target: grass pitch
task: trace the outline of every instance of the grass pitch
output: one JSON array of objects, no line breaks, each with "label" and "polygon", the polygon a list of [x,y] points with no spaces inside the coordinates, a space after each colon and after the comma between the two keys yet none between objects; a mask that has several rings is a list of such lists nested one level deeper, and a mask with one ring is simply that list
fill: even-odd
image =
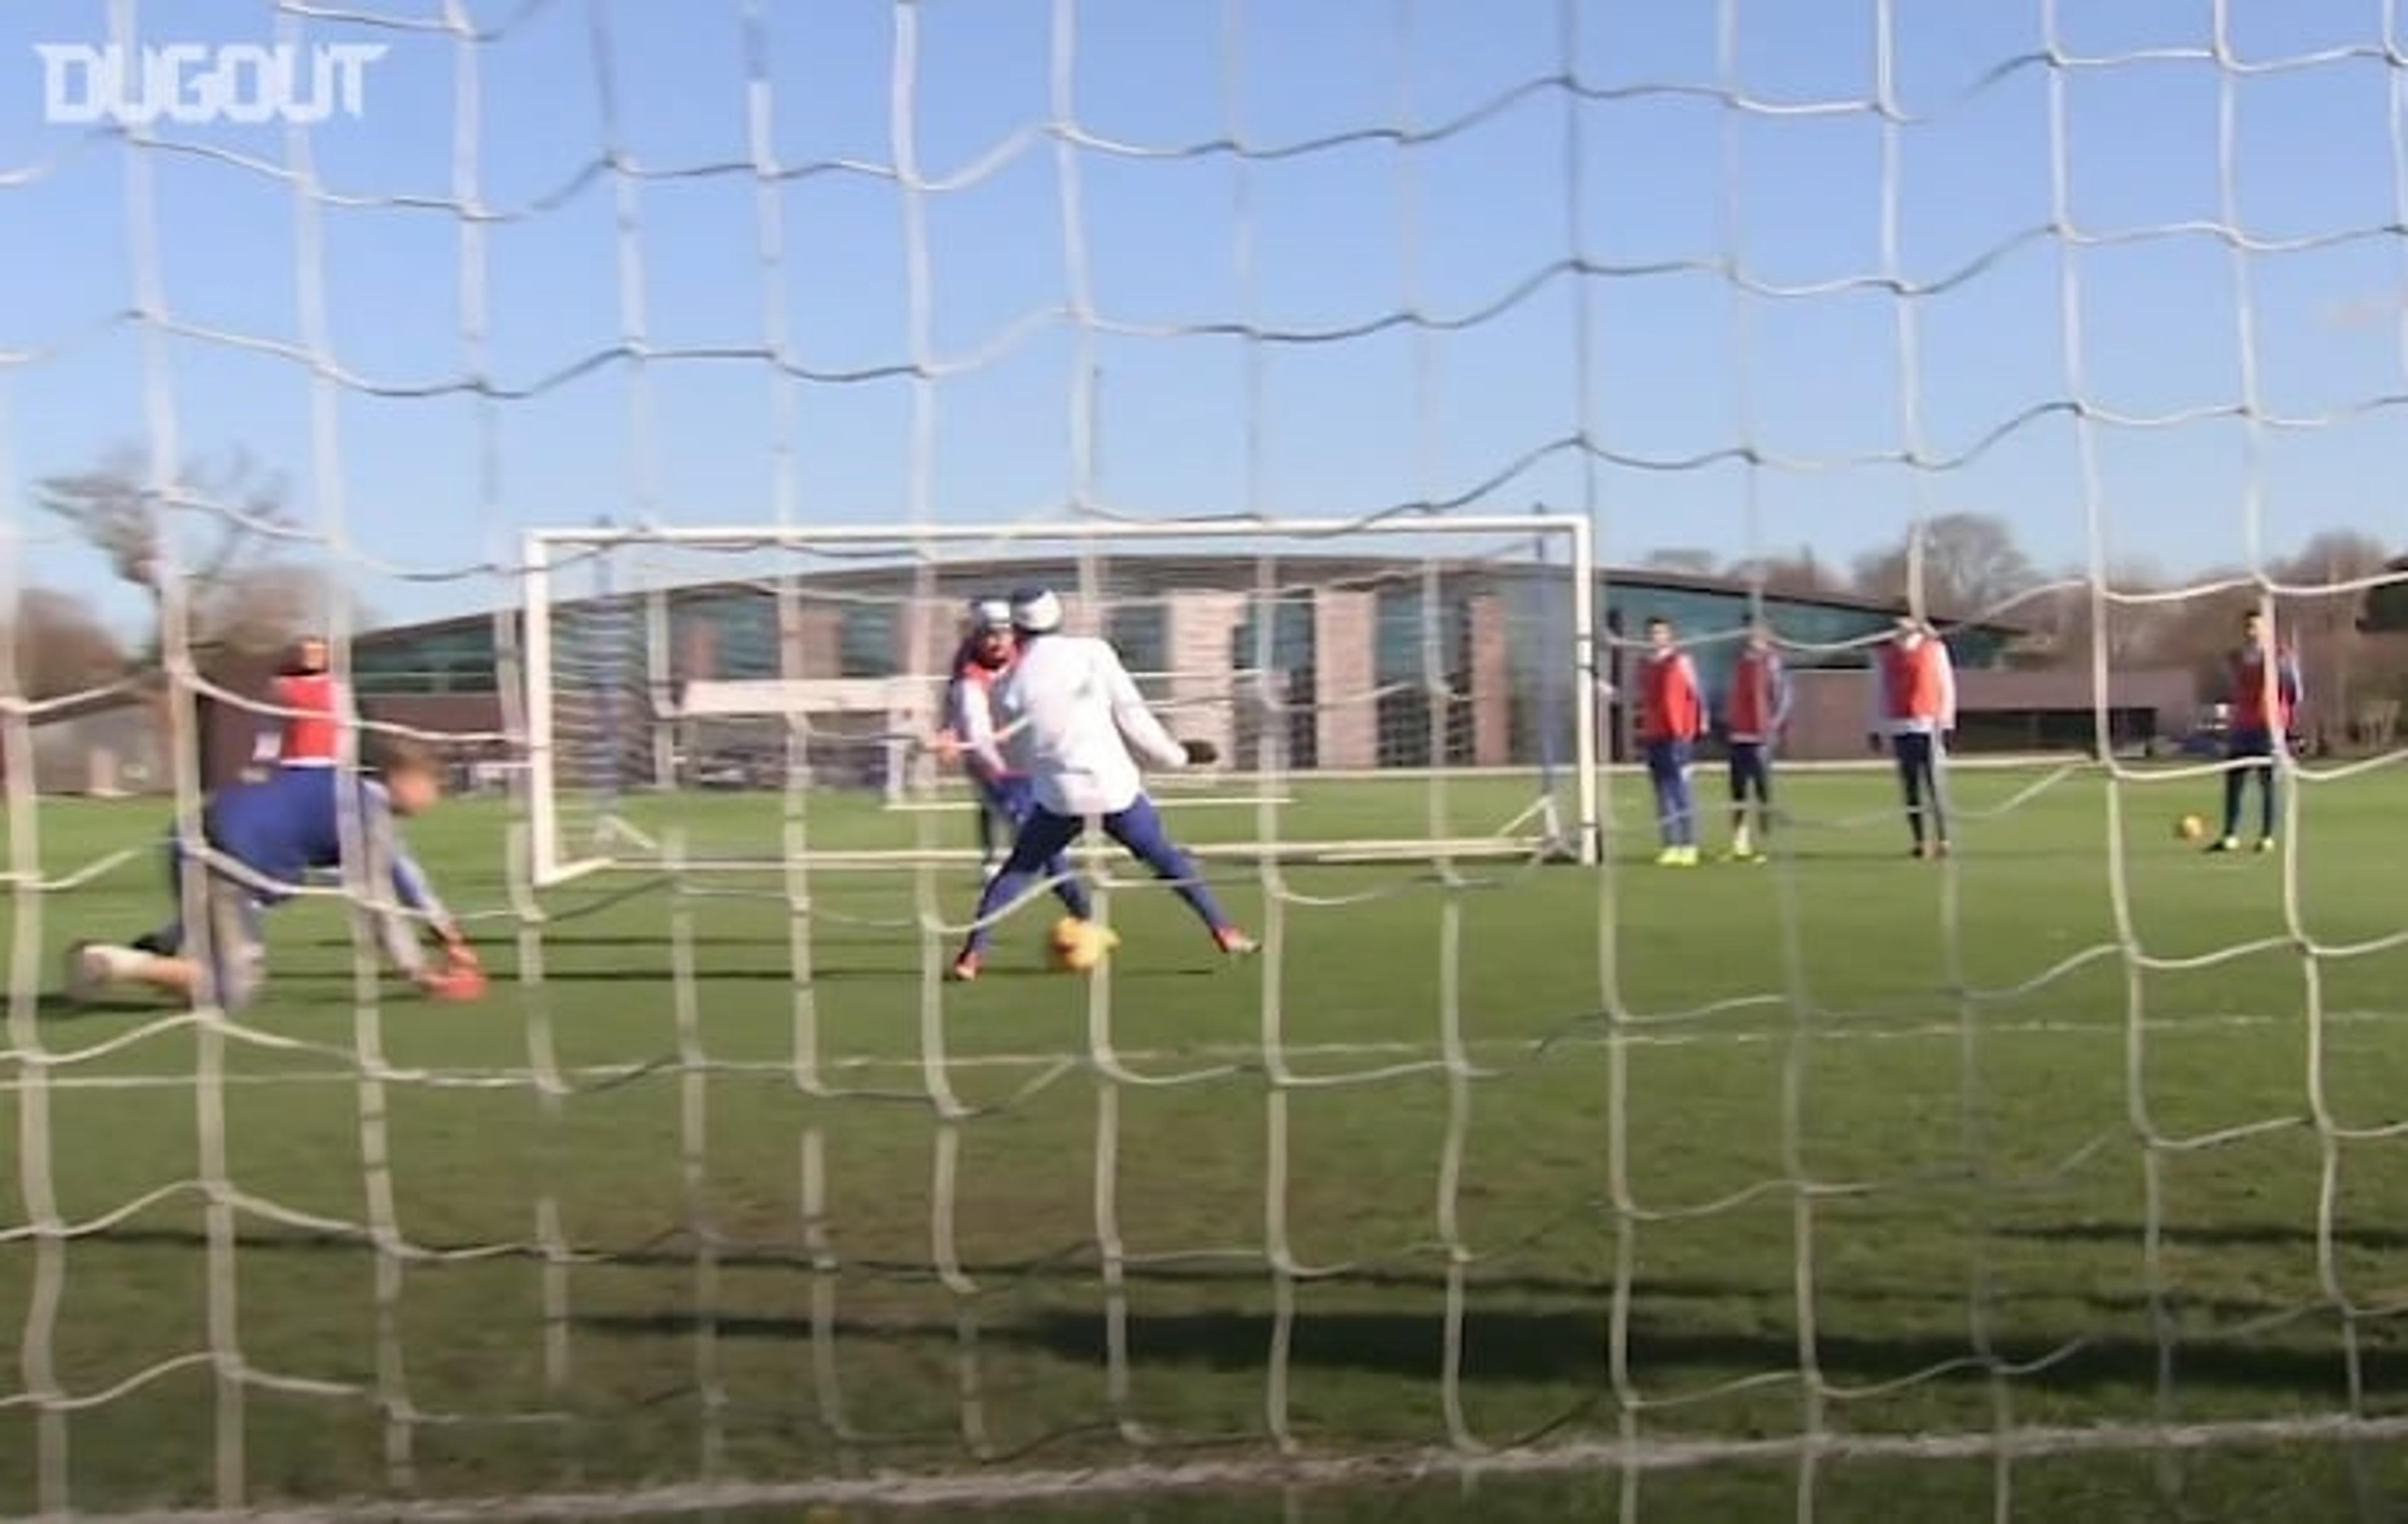
[{"label": "grass pitch", "polygon": [[[1955,862],[1915,863],[1878,775],[1793,776],[1784,862],[1665,872],[1628,836],[1613,871],[1471,865],[1454,888],[1407,864],[1294,869],[1275,907],[1251,867],[1222,870],[1231,908],[1273,939],[1265,961],[1226,967],[1166,895],[1131,888],[1111,903],[1125,941],[1102,987],[1039,972],[1046,910],[1025,912],[976,987],[937,983],[951,940],[917,930],[922,912],[966,919],[973,888],[952,872],[818,875],[806,918],[774,875],[669,884],[598,876],[551,893],[523,944],[509,919],[500,814],[457,805],[412,833],[448,898],[481,920],[496,988],[480,1007],[357,1006],[343,922],[322,904],[275,918],[273,995],[222,1039],[153,1008],[40,1014],[47,1085],[9,1044],[0,1232],[0,1514],[43,1503],[39,1370],[78,1404],[46,1430],[71,1506],[208,1505],[236,1436],[249,1503],[618,1490],[684,1483],[1189,1463],[1378,1456],[1469,1438],[1562,1446],[1630,1431],[1648,1441],[1895,1435],[2407,1412],[2408,1176],[2400,1123],[2408,891],[2398,867],[2408,788],[2386,772],[2310,786],[2296,858],[2205,861],[2172,833],[2213,781],[2128,788],[2123,861],[2134,941],[2162,966],[2133,976],[2119,954],[2105,787],[2037,770],[1961,774]],[[2016,1517],[2383,1516],[2408,1501],[2408,1470],[2388,1448],[2292,1444],[2263,1450],[1891,1460],[1742,1460],[1690,1470],[1147,1500],[1146,1518],[1366,1517],[1791,1517],[1803,1485],[1817,1518],[1969,1517],[2004,1492]],[[148,849],[109,876],[10,906],[46,961],[76,934],[131,934],[158,916],[160,864]],[[1283,809],[1286,833],[1411,835],[1429,829],[1420,785],[1326,785]],[[159,834],[155,805],[43,804],[39,851],[53,875]],[[774,802],[655,801],[652,821],[764,848],[778,832]],[[815,846],[967,839],[967,822],[851,809],[814,816]],[[198,1064],[222,1061],[232,1254],[212,1254]],[[45,1173],[74,1235],[52,1308],[25,1225]],[[1447,803],[1467,832],[1519,806],[1500,784],[1455,782]],[[212,1284],[241,1348],[240,1407],[208,1360]],[[1174,815],[1193,838],[1255,834],[1242,807]],[[1139,1503],[1054,1500],[1017,1516],[1122,1517]],[[1449,1342],[1450,1243],[1461,1248],[1459,1341]],[[520,947],[540,946],[540,983],[516,983]],[[1265,1250],[1283,1238],[1300,1276],[1283,1284]],[[363,1054],[396,1075],[363,1086]]]}]

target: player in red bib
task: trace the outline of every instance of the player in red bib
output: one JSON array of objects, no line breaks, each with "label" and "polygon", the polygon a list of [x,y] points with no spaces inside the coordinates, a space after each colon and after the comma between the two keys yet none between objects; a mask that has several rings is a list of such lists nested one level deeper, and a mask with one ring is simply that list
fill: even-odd
[{"label": "player in red bib", "polygon": [[1656,616],[1646,622],[1650,648],[1641,662],[1639,682],[1641,704],[1640,734],[1656,801],[1662,847],[1656,862],[1665,866],[1694,866],[1699,862],[1695,805],[1689,772],[1694,746],[1705,728],[1705,704],[1693,662],[1677,645],[1670,620]]},{"label": "player in red bib", "polygon": [[272,762],[280,768],[332,769],[338,762],[342,728],[350,717],[348,702],[329,667],[327,643],[322,636],[308,635],[296,642],[292,662],[278,675],[271,687],[270,701],[278,711],[275,728],[261,737],[258,761]]},{"label": "player in red bib", "polygon": [[[1791,696],[1789,681],[1770,625],[1760,619],[1748,624],[1746,643],[1734,661],[1724,716],[1728,759],[1732,839],[1728,859],[1743,862],[1763,861],[1762,842],[1772,831],[1771,775],[1775,748],[1787,723]],[[1751,804],[1756,830],[1751,831]]]},{"label": "player in red bib", "polygon": [[2222,832],[2208,850],[2226,853],[2239,849],[2239,825],[2246,784],[2254,774],[2260,785],[2260,831],[2257,850],[2272,851],[2277,840],[2278,799],[2277,762],[2286,750],[2303,691],[2296,653],[2274,648],[2262,613],[2253,610],[2243,618],[2242,647],[2229,658],[2229,719]]},{"label": "player in red bib", "polygon": [[1873,728],[1877,742],[1885,736],[1899,773],[1916,858],[1945,856],[1950,849],[1942,782],[1944,739],[1955,729],[1956,699],[1953,664],[1944,643],[1920,619],[1900,616],[1891,641],[1873,653]]}]

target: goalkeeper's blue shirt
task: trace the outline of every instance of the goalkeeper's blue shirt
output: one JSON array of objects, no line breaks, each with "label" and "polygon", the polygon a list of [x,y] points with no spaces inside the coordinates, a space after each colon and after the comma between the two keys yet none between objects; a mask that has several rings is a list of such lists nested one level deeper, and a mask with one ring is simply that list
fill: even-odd
[{"label": "goalkeeper's blue shirt", "polygon": [[[307,880],[311,871],[341,867],[344,823],[340,807],[342,782],[336,768],[282,768],[264,781],[229,787],[212,797],[204,810],[204,834],[209,845],[266,883],[251,885],[265,903],[276,904]],[[407,909],[438,920],[447,918],[425,876],[400,839],[388,791],[380,781],[356,778],[357,829],[372,874],[389,875],[395,898]]]}]

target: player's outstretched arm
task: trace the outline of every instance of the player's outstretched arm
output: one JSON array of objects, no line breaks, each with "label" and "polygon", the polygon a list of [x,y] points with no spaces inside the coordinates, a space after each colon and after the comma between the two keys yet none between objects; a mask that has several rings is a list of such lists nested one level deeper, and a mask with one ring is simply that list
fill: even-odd
[{"label": "player's outstretched arm", "polygon": [[1106,647],[1099,647],[1100,676],[1118,732],[1142,765],[1162,770],[1179,770],[1190,764],[1190,751],[1171,736],[1149,706],[1116,653]]},{"label": "player's outstretched arm", "polygon": [[1946,644],[1935,638],[1937,672],[1940,692],[1937,720],[1940,735],[1952,736],[1956,729],[1957,708],[1957,688],[1953,659]]},{"label": "player's outstretched arm", "polygon": [[1004,777],[1009,772],[995,720],[991,695],[983,687],[964,682],[957,696],[956,730],[960,757],[982,776],[991,779]]},{"label": "player's outstretched arm", "polygon": [[[432,888],[431,880],[406,847],[382,790],[369,786],[363,822],[372,881],[389,881],[395,905],[370,911],[387,961],[426,993],[451,998],[466,998],[482,990],[478,957]],[[431,923],[445,952],[444,967],[430,966],[420,942],[419,923]]]}]

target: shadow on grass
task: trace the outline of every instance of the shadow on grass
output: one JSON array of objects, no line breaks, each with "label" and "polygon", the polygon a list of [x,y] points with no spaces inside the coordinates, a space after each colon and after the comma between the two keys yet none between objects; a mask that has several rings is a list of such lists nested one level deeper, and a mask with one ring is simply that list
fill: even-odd
[{"label": "shadow on grass", "polygon": [[[1473,1383],[1589,1384],[1602,1380],[1609,1287],[1570,1277],[1533,1275],[1478,1279],[1467,1321],[1465,1379]],[[1630,1358],[1641,1368],[1736,1372],[1796,1369],[1799,1346],[1783,1318],[1743,1329],[1711,1326],[1733,1318],[1730,1301],[1779,1302],[1784,1287],[1701,1279],[1646,1283],[1630,1334]],[[1036,1288],[1093,1292],[1093,1257],[1081,1248],[1042,1261],[964,1266],[988,1288],[981,1341],[1090,1365],[1107,1359],[1107,1327],[1099,1309],[1034,1305]],[[2127,1330],[2146,1316],[2142,1297],[2073,1297],[2068,1331],[2002,1340],[2000,1356],[2013,1364],[2042,1360],[2078,1337],[2078,1347],[2016,1381],[2033,1389],[2067,1392],[2156,1386],[2165,1352],[2155,1338]],[[2203,1333],[2175,1341],[2172,1368],[2183,1386],[2340,1398],[2345,1377],[2342,1347],[2331,1319],[2309,1316],[2275,1337],[2234,1338]],[[1814,1353],[1827,1376],[1841,1385],[1870,1386],[1918,1377],[1963,1385],[1987,1379],[1962,1333],[1845,1332],[1843,1325],[1899,1318],[1901,1298],[1887,1290],[1874,1297],[1828,1296]],[[1306,1307],[1294,1321],[1292,1363],[1426,1380],[1441,1368],[1445,1322],[1437,1311]],[[1131,1313],[1126,1325],[1132,1360],[1140,1367],[1242,1372],[1265,1368],[1278,1325],[1270,1312],[1254,1307]],[[576,1315],[568,1324],[592,1336],[638,1340],[689,1338],[706,1328],[718,1339],[809,1342],[814,1330],[807,1317],[675,1310]],[[1128,1266],[1131,1283],[1255,1302],[1268,1295],[1261,1265],[1223,1266]],[[1445,1285],[1440,1270],[1400,1267],[1359,1270],[1314,1283],[1314,1292],[1397,1293],[1426,1307]],[[839,1338],[902,1346],[957,1344],[960,1328],[949,1317],[837,1321]],[[243,1256],[286,1253],[369,1256],[374,1246],[359,1237],[258,1233],[238,1244]],[[200,1253],[205,1239],[194,1231],[124,1227],[79,1241],[79,1253],[112,1246]],[[2369,1393],[2408,1393],[2408,1349],[2364,1347],[2360,1366]],[[618,1266],[686,1269],[695,1258],[686,1242],[664,1242],[585,1258]],[[2182,1299],[2180,1307],[2234,1325],[2288,1309],[2275,1302]],[[810,1274],[800,1250],[727,1248],[716,1258],[721,1268],[782,1268]],[[844,1275],[933,1287],[935,1274],[924,1263],[854,1261]],[[1960,1305],[1960,1292],[1905,1299],[1928,1307]],[[1524,1305],[1484,1304],[1509,1297]]]},{"label": "shadow on grass", "polygon": [[[2160,1240],[2168,1245],[2221,1247],[2278,1247],[2314,1245],[2318,1235],[2313,1220],[2295,1223],[2161,1224]],[[2146,1227],[2138,1221],[2089,1222],[2000,1227],[2000,1235],[2045,1242],[2117,1244],[2139,1247],[2144,1241]],[[2348,1247],[2389,1251],[2408,1247],[2408,1229],[2336,1225],[2332,1235],[2336,1244]]]},{"label": "shadow on grass", "polygon": [[[1473,1311],[1467,1319],[1463,1375],[1468,1383],[1601,1385],[1605,1377],[1605,1316],[1602,1301],[1593,1308]],[[1298,1315],[1287,1335],[1291,1365],[1426,1380],[1443,1367],[1444,1322],[1436,1313],[1309,1310]],[[1240,1373],[1268,1369],[1279,1325],[1268,1312],[1201,1311],[1177,1314],[1133,1313],[1125,1322],[1130,1360],[1138,1367]],[[2182,1385],[2339,1399],[2344,1392],[2344,1366],[2338,1337],[2328,1343],[2184,1342],[2174,1348],[2174,1369]],[[1859,1335],[1822,1332],[1814,1349],[1819,1368],[1834,1383],[1863,1388],[1923,1377],[1933,1383],[1973,1384],[1988,1379],[1963,1336],[1914,1332]],[[1634,1367],[1728,1372],[1796,1371],[1800,1355],[1795,1336],[1778,1329],[1738,1331],[1689,1326],[1674,1316],[1635,1319],[1628,1346]],[[2099,1332],[2046,1367],[2016,1378],[2020,1386],[2060,1392],[2155,1387],[2164,1354],[2155,1339]],[[1023,1348],[1086,1367],[1108,1360],[1107,1325],[1099,1312],[1042,1311],[1017,1315],[1001,1312],[978,1332],[981,1344]],[[689,1337],[705,1324],[691,1312],[589,1316],[573,1320],[581,1331],[636,1338]],[[835,1328],[838,1336],[902,1345],[959,1342],[953,1321],[879,1322]],[[738,1315],[707,1323],[717,1338],[808,1341],[813,1334],[808,1318]],[[2372,1349],[2362,1354],[2361,1367],[2368,1392],[2408,1391],[2408,1350]],[[2058,1345],[2024,1341],[2000,1349],[2009,1363],[2034,1362],[2056,1352]]]}]

